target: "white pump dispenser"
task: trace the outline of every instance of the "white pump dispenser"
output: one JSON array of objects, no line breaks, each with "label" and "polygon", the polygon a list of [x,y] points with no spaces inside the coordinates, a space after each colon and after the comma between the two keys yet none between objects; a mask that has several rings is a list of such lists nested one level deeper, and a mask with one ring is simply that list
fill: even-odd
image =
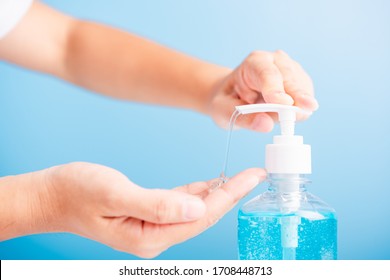
[{"label": "white pump dispenser", "polygon": [[311,146],[303,144],[303,137],[301,136],[294,135],[296,116],[297,113],[308,115],[312,113],[295,106],[282,105],[278,104],[253,104],[248,105],[236,106],[236,109],[242,114],[247,114],[263,112],[273,112],[278,113],[279,121],[280,123],[281,135],[274,136],[273,143],[266,146],[265,167],[268,173],[277,174],[311,174]]},{"label": "white pump dispenser", "polygon": [[267,260],[282,259],[286,260],[301,259],[337,259],[337,221],[334,209],[317,197],[306,191],[306,185],[311,182],[305,176],[311,173],[311,147],[303,143],[303,137],[294,135],[294,129],[297,114],[311,115],[311,113],[294,106],[274,104],[253,104],[235,107],[239,114],[245,114],[265,112],[273,112],[278,114],[281,130],[281,135],[274,136],[273,143],[266,146],[265,165],[268,175],[268,190],[250,200],[240,208],[238,216],[238,238],[240,259],[253,260]]},{"label": "white pump dispenser", "polygon": [[[294,135],[296,116],[297,113],[309,115],[312,113],[295,106],[282,105],[278,104],[252,104],[250,105],[236,106],[236,110],[243,114],[247,114],[265,112],[273,112],[278,113],[281,131],[281,135],[274,136],[273,143],[266,146],[265,161],[265,168],[268,174],[275,175],[284,182],[278,184],[278,192],[287,194],[278,201],[278,206],[281,212],[286,214],[298,212],[300,207],[300,202],[298,198],[291,194],[299,191],[300,181],[296,179],[302,174],[311,174],[311,146],[303,144],[303,137]],[[281,226],[281,239],[283,250],[283,259],[295,259],[295,250],[298,246],[298,227],[301,221],[300,216],[288,215],[280,218],[279,223]]]}]

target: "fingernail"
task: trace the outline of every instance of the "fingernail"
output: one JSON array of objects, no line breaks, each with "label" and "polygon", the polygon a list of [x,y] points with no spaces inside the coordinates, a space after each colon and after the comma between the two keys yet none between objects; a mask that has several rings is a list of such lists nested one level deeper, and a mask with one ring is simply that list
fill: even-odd
[{"label": "fingernail", "polygon": [[265,169],[262,169],[258,168],[259,173],[258,171],[257,176],[257,177],[260,182],[264,180],[267,176],[267,173]]},{"label": "fingernail", "polygon": [[251,188],[255,188],[258,184],[259,186],[260,181],[260,177],[253,175],[254,176],[250,176],[247,180],[247,183],[253,187]]},{"label": "fingernail", "polygon": [[317,100],[311,95],[306,94],[302,94],[301,97],[301,98],[305,100],[307,102],[304,105],[310,109],[314,111],[318,109],[319,108],[319,104]]},{"label": "fingernail", "polygon": [[193,198],[190,198],[186,200],[183,206],[184,210],[184,215],[185,219],[190,220],[195,220],[201,218],[205,213],[206,208],[204,203],[202,200]]},{"label": "fingernail", "polygon": [[246,188],[246,192],[249,192],[258,186],[264,179],[264,177],[260,177],[255,175],[250,175],[246,180],[245,184]]},{"label": "fingernail", "polygon": [[250,176],[247,181],[250,186],[251,184],[252,189],[254,188],[262,182],[267,176],[267,172],[263,169],[258,169],[258,171],[257,173]]}]

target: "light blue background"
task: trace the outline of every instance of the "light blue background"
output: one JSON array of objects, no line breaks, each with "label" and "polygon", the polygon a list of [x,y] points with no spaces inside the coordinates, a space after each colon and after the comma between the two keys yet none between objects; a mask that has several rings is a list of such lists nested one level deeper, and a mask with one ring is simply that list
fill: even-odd
[{"label": "light blue background", "polygon": [[[310,120],[300,125],[297,130],[313,146],[313,183],[309,190],[324,199],[337,210],[339,221],[339,258],[344,259],[390,259],[390,186],[389,182],[390,92],[390,2],[384,1],[221,1],[123,1],[51,1],[47,3],[69,14],[110,24],[136,33],[197,57],[234,68],[254,49],[268,50],[283,49],[304,66],[314,80],[320,109]],[[73,161],[87,161],[108,165],[123,172],[138,184],[147,187],[169,188],[194,181],[209,179],[218,176],[222,166],[225,146],[226,132],[218,128],[207,117],[183,110],[120,102],[96,95],[53,78],[21,69],[5,63],[0,63],[0,175],[17,174]],[[132,255],[118,252],[98,243],[69,234],[46,234],[19,238],[0,243],[0,259],[133,259]],[[157,258],[163,259],[237,259],[236,228],[237,206],[214,227],[195,238],[168,250]],[[252,166],[263,166],[264,145],[270,142],[272,134],[266,135],[243,131],[234,133],[230,169],[230,174]],[[265,189],[263,185],[248,196],[252,197]]]}]

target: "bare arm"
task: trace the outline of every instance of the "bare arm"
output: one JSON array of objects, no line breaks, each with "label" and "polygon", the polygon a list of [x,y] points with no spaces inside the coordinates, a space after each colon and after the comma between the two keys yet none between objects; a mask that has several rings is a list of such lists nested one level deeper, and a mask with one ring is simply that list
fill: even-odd
[{"label": "bare arm", "polygon": [[119,250],[148,258],[156,256],[168,248],[195,236],[214,224],[244,196],[266,177],[263,169],[248,169],[231,178],[229,182],[210,192],[210,188],[217,181],[196,182],[170,190],[154,189],[145,189],[135,184],[118,171],[104,166],[86,163],[72,163],[28,174],[0,178],[0,241],[29,234],[49,232],[70,232],[98,241]]},{"label": "bare arm", "polygon": [[75,19],[60,13],[40,3],[34,3],[29,12],[14,30],[0,42],[0,54],[1,58],[28,68],[55,75],[66,80],[94,91],[118,98],[142,102],[181,107],[192,109],[205,113],[209,96],[216,83],[228,74],[230,70],[193,58],[162,46],[132,34],[99,24]]},{"label": "bare arm", "polygon": [[135,101],[182,107],[202,112],[206,112],[205,106],[216,82],[225,77],[231,71],[221,67],[204,62],[159,45],[147,40],[131,34],[101,25],[87,22],[76,21],[69,37],[67,49],[66,66],[66,78],[77,84],[108,95]]},{"label": "bare arm", "polygon": [[[316,110],[318,106],[310,78],[299,65],[283,52],[253,52],[233,71],[229,69],[199,60],[126,32],[95,23],[78,20],[54,10],[36,1],[23,19],[13,31],[0,41],[0,58],[24,67],[51,74],[99,93],[118,98],[135,101],[187,108],[210,115],[220,126],[225,126],[236,105],[266,102],[271,103],[292,104],[303,107],[308,110]],[[270,115],[264,113],[239,119],[238,125],[260,131],[268,131],[272,129],[273,121]]]},{"label": "bare arm", "polygon": [[49,191],[46,184],[47,170],[14,176],[0,177],[0,241],[20,236],[42,232],[52,231],[56,226],[56,217],[58,213],[57,208],[54,207],[55,201],[49,197]]}]

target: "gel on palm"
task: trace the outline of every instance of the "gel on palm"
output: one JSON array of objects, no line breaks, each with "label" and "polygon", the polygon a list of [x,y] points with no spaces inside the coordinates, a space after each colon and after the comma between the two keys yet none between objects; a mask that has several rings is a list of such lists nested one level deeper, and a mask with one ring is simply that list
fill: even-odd
[{"label": "gel on palm", "polygon": [[337,222],[334,209],[315,196],[306,191],[306,186],[309,182],[305,175],[311,174],[311,149],[309,145],[303,144],[303,137],[294,135],[294,129],[296,117],[296,113],[309,114],[298,107],[274,104],[253,104],[235,107],[242,114],[247,114],[261,112],[274,112],[278,113],[281,130],[281,135],[274,136],[274,143],[266,146],[266,154],[265,167],[268,173],[269,186],[267,191],[246,203],[239,211],[238,222],[238,234],[239,258],[245,260],[299,260],[337,259]]}]

